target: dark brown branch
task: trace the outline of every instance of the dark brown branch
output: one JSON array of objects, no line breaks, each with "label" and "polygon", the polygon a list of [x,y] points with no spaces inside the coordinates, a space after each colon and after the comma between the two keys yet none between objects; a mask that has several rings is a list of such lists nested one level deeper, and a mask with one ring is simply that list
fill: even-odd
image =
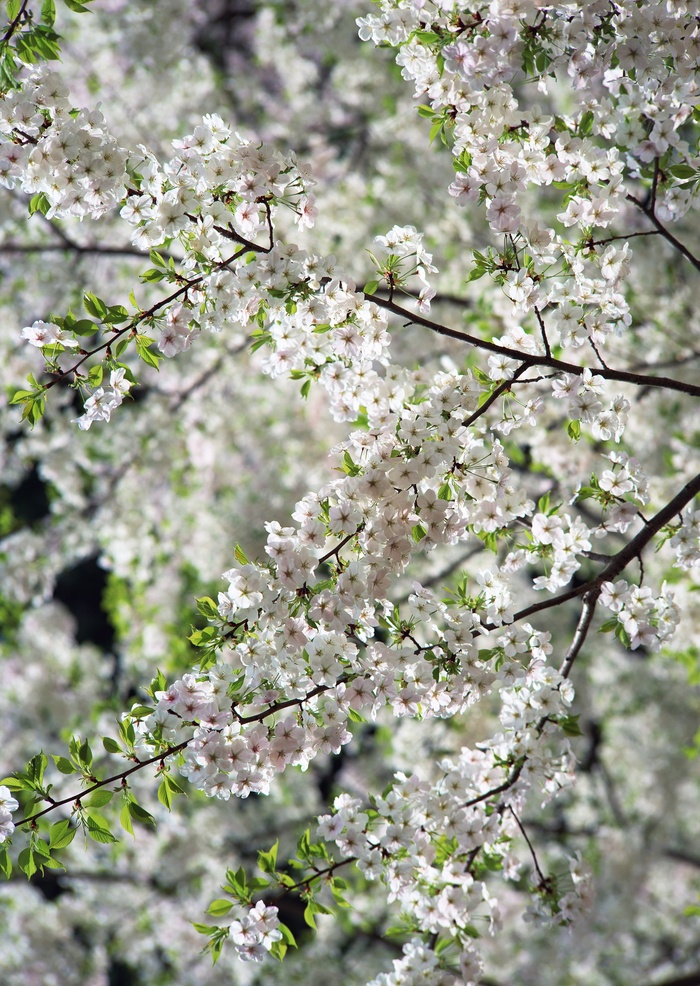
[{"label": "dark brown branch", "polygon": [[54,801],[45,809],[23,818],[15,823],[15,827],[30,823],[59,807],[64,805],[81,801],[93,792],[112,783],[124,781],[130,775],[148,766],[158,762],[162,763],[166,758],[183,750],[188,744],[190,740],[186,740],[144,761],[138,761],[136,765],[96,783],[77,793],[63,799]]},{"label": "dark brown branch", "polygon": [[484,413],[499,399],[501,395],[511,390],[511,385],[529,368],[525,363],[518,367],[510,379],[502,382],[491,394],[484,403],[463,422],[463,426],[468,427]]},{"label": "dark brown branch", "polygon": [[539,309],[536,306],[534,309],[537,320],[540,327],[542,337],[546,355],[549,358],[551,358],[551,350],[543,317]]},{"label": "dark brown branch", "polygon": [[[558,371],[581,376],[588,367],[566,362],[544,354],[529,354],[497,344],[435,322],[417,313],[412,313],[390,301],[366,294],[367,300],[373,300],[376,304],[411,323],[421,325],[441,335],[464,342],[486,351],[496,353],[520,362],[528,366],[545,366]],[[700,397],[700,386],[665,377],[638,374],[630,371],[616,370],[607,367],[594,370],[595,374],[605,379],[628,383],[641,386],[672,390]]]},{"label": "dark brown branch", "polygon": [[[613,581],[633,559],[639,557],[648,544],[664,525],[670,522],[700,491],[700,474],[698,474],[664,507],[648,521],[639,533],[617,553],[595,579],[559,595],[527,607],[514,615],[513,623],[526,618],[536,613],[553,607],[575,598],[589,594],[599,595],[602,584],[607,581]],[[485,624],[485,629],[496,629],[493,625]]]},{"label": "dark brown branch", "polygon": [[568,678],[573,664],[585,641],[593,619],[598,597],[598,593],[591,593],[584,596],[581,614],[570,646],[559,671],[564,678]]},{"label": "dark brown branch", "polygon": [[[473,308],[473,303],[471,299],[448,293],[437,293],[431,300],[431,304],[449,304],[463,308]],[[419,292],[413,291],[402,287],[402,294],[410,297],[415,300],[419,300]],[[377,294],[388,296],[390,293],[388,288],[380,285],[377,290],[371,297],[375,299]]]},{"label": "dark brown branch", "polygon": [[[74,373],[91,357],[97,353],[112,346],[116,341],[128,332],[135,332],[137,326],[152,317],[158,310],[186,293],[210,276],[210,272],[187,281],[185,285],[174,292],[166,298],[156,303],[147,310],[140,312],[128,322],[125,327],[113,333],[107,341],[87,352],[72,366],[58,375],[45,386],[46,391],[68,375]],[[224,261],[215,264],[214,270],[219,270],[225,268],[236,259],[245,251],[245,247],[241,247],[238,251]]]},{"label": "dark brown branch", "polygon": [[665,227],[655,214],[652,208],[631,194],[627,194],[627,199],[635,204],[645,215],[654,226],[660,235],[665,239],[684,257],[689,261],[696,270],[700,271],[700,260]]},{"label": "dark brown branch", "polygon": [[684,976],[665,980],[659,983],[652,984],[655,986],[700,986],[700,969],[695,972]]},{"label": "dark brown branch", "polygon": [[0,42],[3,44],[9,41],[16,31],[20,23],[24,18],[25,13],[29,0],[22,0],[21,6],[14,20],[9,24],[7,29]]},{"label": "dark brown branch", "polygon": [[318,559],[318,563],[319,565],[323,563],[333,556],[338,557],[338,552],[353,538],[362,530],[362,524],[358,529],[345,536],[336,546]]},{"label": "dark brown branch", "polygon": [[530,851],[537,874],[541,885],[546,883],[545,877],[541,869],[533,846],[521,821],[511,806],[509,809]]},{"label": "dark brown branch", "polygon": [[473,806],[510,789],[517,781],[521,775],[525,760],[523,759],[513,771],[506,781],[494,788],[466,802],[464,806],[466,808]]},{"label": "dark brown branch", "polygon": [[614,235],[597,240],[585,240],[583,245],[587,248],[592,248],[601,245],[605,245],[612,242],[638,237],[653,236],[659,235],[659,230],[654,230],[638,231],[625,234]]},{"label": "dark brown branch", "polygon": [[[121,256],[131,256],[143,259],[148,259],[148,254],[141,251],[134,247],[113,247],[94,245],[83,245],[72,242],[65,243],[27,244],[10,243],[0,244],[0,253],[19,253],[24,254],[50,252],[74,252],[80,254],[91,254]],[[164,252],[160,251],[162,256],[168,256]]]}]

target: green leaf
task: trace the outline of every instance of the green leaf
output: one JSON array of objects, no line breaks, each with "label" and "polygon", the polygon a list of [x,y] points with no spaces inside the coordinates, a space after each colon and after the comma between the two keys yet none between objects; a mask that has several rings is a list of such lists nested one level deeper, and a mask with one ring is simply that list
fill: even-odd
[{"label": "green leaf", "polygon": [[438,494],[438,499],[445,501],[451,501],[452,497],[451,489],[451,485],[449,481],[447,481],[441,485]]},{"label": "green leaf", "polygon": [[161,670],[157,669],[156,677],[151,682],[148,690],[152,698],[155,700],[156,694],[158,692],[166,690],[166,684],[167,684],[165,676]]},{"label": "green leaf", "polygon": [[46,755],[42,752],[34,756],[29,762],[27,770],[27,775],[34,785],[42,785],[44,772],[48,762]]},{"label": "green leaf", "polygon": [[65,870],[65,866],[56,859],[50,856],[41,860],[40,865],[43,874],[43,868],[47,867],[51,869],[58,869]]},{"label": "green leaf", "polygon": [[340,889],[336,887],[334,881],[331,885],[331,890],[335,903],[339,906],[343,908],[351,908],[351,905],[343,896]]},{"label": "green leaf", "polygon": [[87,833],[90,838],[99,843],[104,844],[112,844],[118,841],[112,833],[104,820],[98,816],[91,815],[87,815],[86,819]]},{"label": "green leaf", "polygon": [[31,216],[38,212],[44,215],[46,215],[51,206],[50,200],[48,198],[45,193],[41,192],[32,196],[29,203],[29,215]]},{"label": "green leaf", "polygon": [[304,911],[304,915],[303,916],[306,924],[314,930],[317,930],[317,927],[314,916],[316,912],[315,902],[309,901]]},{"label": "green leaf", "polygon": [[69,845],[73,840],[77,832],[77,828],[71,826],[70,819],[66,819],[57,822],[52,825],[49,831],[49,845],[52,850],[62,849]]},{"label": "green leaf", "polygon": [[207,619],[214,620],[219,619],[219,614],[217,605],[211,597],[206,596],[195,599],[198,612]]},{"label": "green leaf", "polygon": [[440,134],[443,128],[443,119],[437,119],[432,125],[430,130],[429,137],[429,143],[432,144],[437,136]]},{"label": "green leaf", "polygon": [[154,340],[144,335],[136,335],[136,348],[139,358],[146,364],[158,369],[160,361],[160,357],[150,351],[150,347],[154,345]]},{"label": "green leaf", "polygon": [[208,926],[201,923],[192,922],[192,926],[198,933],[203,934],[208,936],[214,933],[219,930],[217,926]]},{"label": "green leaf", "polygon": [[284,958],[288,949],[287,945],[283,940],[279,940],[272,943],[270,949],[270,954],[281,962]]},{"label": "green leaf", "polygon": [[6,848],[4,846],[0,846],[0,871],[6,880],[10,878],[12,871],[12,863]]},{"label": "green leaf", "polygon": [[584,113],[580,121],[578,128],[578,132],[581,137],[591,133],[594,120],[594,116],[593,112],[589,110]]},{"label": "green leaf", "polygon": [[143,705],[134,705],[129,712],[129,717],[132,719],[138,720],[146,717],[152,714],[154,710],[154,708]]},{"label": "green leaf", "polygon": [[680,164],[670,167],[668,170],[670,174],[677,178],[685,181],[691,179],[699,177],[699,174],[697,170],[685,164]]},{"label": "green leaf", "polygon": [[165,779],[170,789],[173,794],[185,794],[184,788],[175,780],[171,774],[166,774]]},{"label": "green leaf", "polygon": [[3,778],[0,782],[0,786],[6,786],[12,791],[32,790],[33,786],[26,777],[18,775],[14,775]]},{"label": "green leaf", "polygon": [[299,838],[297,848],[299,859],[308,859],[310,855],[310,830],[307,828]]},{"label": "green leaf", "polygon": [[169,810],[171,810],[173,800],[175,795],[184,794],[184,790],[169,774],[165,774],[158,788],[158,800]]},{"label": "green leaf", "polygon": [[109,306],[106,314],[103,321],[110,324],[119,324],[130,319],[130,315],[126,308],[120,305]]},{"label": "green leaf", "polygon": [[128,806],[129,808],[129,812],[133,818],[143,824],[155,825],[155,819],[147,810],[143,808],[134,801],[130,801]]},{"label": "green leaf", "polygon": [[212,901],[207,910],[208,913],[216,917],[220,917],[228,913],[233,906],[233,902],[225,899],[217,899]]},{"label": "green leaf", "polygon": [[53,755],[56,767],[61,773],[66,775],[74,773],[76,769],[75,765],[66,757]]},{"label": "green leaf", "polygon": [[135,731],[132,723],[128,720],[124,720],[119,722],[118,726],[124,742],[129,747],[133,747],[135,740]]},{"label": "green leaf", "polygon": [[133,825],[129,808],[129,804],[127,801],[120,810],[119,820],[122,827],[127,833],[135,837],[134,834]]},{"label": "green leaf", "polygon": [[297,944],[294,936],[289,928],[285,924],[281,923],[278,925],[278,929],[282,935],[282,939],[288,946],[296,948]]},{"label": "green leaf", "polygon": [[160,803],[170,811],[172,807],[173,797],[169,786],[167,782],[167,777],[164,777],[158,787],[157,796]]},{"label": "green leaf", "polygon": [[378,289],[379,285],[379,281],[375,280],[370,280],[364,285],[363,292],[366,294],[371,295],[375,294]]},{"label": "green leaf", "polygon": [[114,792],[101,788],[93,792],[84,803],[88,806],[94,808],[98,808],[103,807],[109,803],[112,799]]},{"label": "green leaf", "polygon": [[274,873],[276,869],[277,854],[279,845],[279,840],[277,840],[269,851],[258,851],[258,865],[263,872],[270,873]]},{"label": "green leaf", "polygon": [[581,436],[581,423],[577,420],[568,421],[567,428],[567,433],[570,439],[575,442],[578,442]]},{"label": "green leaf", "polygon": [[151,283],[159,282],[167,278],[168,275],[164,272],[155,268],[150,268],[140,275],[140,281]]},{"label": "green leaf", "polygon": [[11,89],[16,87],[16,82],[17,64],[9,47],[0,61],[0,88],[5,89]]},{"label": "green leaf", "polygon": [[107,304],[92,293],[88,292],[83,296],[83,305],[87,312],[93,317],[103,321],[108,312]]},{"label": "green leaf", "polygon": [[113,754],[121,752],[121,747],[117,741],[109,737],[103,737],[102,740],[103,746],[106,752]]},{"label": "green leaf", "polygon": [[70,325],[70,331],[79,336],[93,336],[98,330],[99,326],[94,322],[88,319],[81,319]]},{"label": "green leaf", "polygon": [[435,948],[435,954],[439,956],[451,945],[453,944],[453,939],[449,937],[447,938],[442,938],[436,943]]},{"label": "green leaf", "polygon": [[19,868],[23,871],[29,880],[37,871],[37,867],[35,861],[33,852],[29,848],[25,848],[20,853],[18,859]]},{"label": "green leaf", "polygon": [[236,543],[234,550],[234,556],[237,561],[243,565],[249,564],[249,561],[240,545]]},{"label": "green leaf", "polygon": [[77,755],[80,762],[89,767],[91,766],[93,758],[92,752],[87,738],[81,745]]},{"label": "green leaf", "polygon": [[578,722],[580,715],[568,715],[570,716],[560,717],[558,721],[565,735],[573,737],[583,735]]},{"label": "green leaf", "polygon": [[342,459],[343,469],[347,475],[353,477],[361,473],[361,468],[355,464],[349,452],[345,451]]},{"label": "green leaf", "polygon": [[268,333],[263,333],[256,337],[252,343],[250,348],[252,353],[256,352],[259,348],[272,342],[272,336]]},{"label": "green leaf", "polygon": [[56,15],[55,4],[54,0],[43,0],[41,11],[41,21],[50,27],[54,26]]},{"label": "green leaf", "polygon": [[418,30],[414,32],[413,36],[424,44],[427,45],[435,44],[440,42],[440,35],[431,31]]},{"label": "green leaf", "polygon": [[85,12],[90,12],[86,4],[94,1],[92,0],[75,0],[62,0],[70,10],[78,13]]},{"label": "green leaf", "polygon": [[194,630],[192,634],[187,638],[195,647],[204,647],[209,645],[220,636],[217,628],[213,626],[208,626],[200,630]]}]

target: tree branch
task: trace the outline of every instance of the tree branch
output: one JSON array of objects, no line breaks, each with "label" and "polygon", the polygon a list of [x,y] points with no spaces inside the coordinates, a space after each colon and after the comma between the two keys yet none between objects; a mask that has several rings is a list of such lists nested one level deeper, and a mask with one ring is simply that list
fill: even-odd
[{"label": "tree branch", "polygon": [[[392,302],[366,294],[366,298],[410,323],[421,325],[441,335],[467,343],[485,351],[499,354],[518,361],[528,366],[544,366],[562,372],[580,375],[590,368],[571,363],[542,354],[529,354],[494,343],[446,326],[404,309]],[[605,379],[628,383],[641,386],[672,390],[700,397],[700,386],[665,377],[646,375],[604,367],[594,369],[595,374]]]},{"label": "tree branch", "polygon": [[684,257],[689,261],[696,270],[700,271],[700,260],[665,227],[655,214],[652,208],[647,206],[633,195],[628,194],[627,199],[632,202],[639,208],[655,227],[659,234],[665,239]]},{"label": "tree branch", "polygon": [[598,597],[597,593],[593,593],[584,595],[582,610],[575,633],[559,672],[564,678],[568,678],[573,664],[585,641],[593,619]]},{"label": "tree branch", "polygon": [[[664,507],[648,521],[639,533],[613,557],[609,564],[593,579],[583,585],[541,602],[533,604],[514,614],[513,623],[574,598],[588,594],[599,595],[602,584],[607,581],[613,581],[634,558],[638,557],[659,530],[682,510],[700,491],[700,474],[698,474]],[[495,625],[485,624],[485,629],[494,629]]]},{"label": "tree branch", "polygon": [[59,807],[82,800],[93,792],[112,783],[123,781],[132,774],[148,766],[158,762],[163,762],[166,758],[183,750],[188,744],[190,740],[186,740],[144,761],[138,761],[136,765],[96,783],[79,792],[63,799],[52,801],[48,807],[31,815],[26,816],[15,823],[15,828],[34,822],[39,818]]}]

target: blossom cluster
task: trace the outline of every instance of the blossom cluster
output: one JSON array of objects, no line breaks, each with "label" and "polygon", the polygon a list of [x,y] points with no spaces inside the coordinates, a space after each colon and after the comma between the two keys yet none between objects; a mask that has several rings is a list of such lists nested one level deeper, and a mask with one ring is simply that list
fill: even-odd
[{"label": "blossom cluster", "polygon": [[110,386],[106,391],[104,387],[95,388],[85,402],[84,413],[77,421],[80,430],[88,430],[94,421],[109,421],[112,413],[117,407],[121,405],[131,386],[131,382],[126,376],[126,371],[124,367],[119,367],[110,371]]},{"label": "blossom cluster", "polygon": [[607,582],[602,585],[600,600],[602,605],[615,614],[619,626],[627,636],[629,647],[634,650],[641,647],[654,651],[660,650],[663,642],[673,636],[680,619],[680,612],[673,600],[673,595],[669,587],[664,584],[658,596],[649,587],[631,586],[622,578],[615,583]]},{"label": "blossom cluster", "polygon": [[234,945],[239,958],[244,961],[260,961],[271,948],[274,943],[282,939],[282,934],[278,929],[279,921],[277,908],[273,906],[268,906],[262,901],[258,901],[256,905],[248,909],[237,918],[233,920],[229,928],[230,939]]},{"label": "blossom cluster", "polygon": [[[547,800],[571,783],[576,762],[568,738],[577,731],[569,672],[592,622],[583,621],[562,661],[555,635],[527,619],[560,599],[520,606],[520,595],[533,589],[556,594],[585,566],[609,566],[563,596],[584,598],[584,618],[599,603],[614,615],[603,627],[631,648],[660,649],[677,627],[680,613],[666,584],[658,591],[609,575],[619,556],[593,552],[594,539],[607,545],[640,521],[656,532],[639,512],[656,495],[638,458],[592,444],[622,442],[634,404],[601,354],[627,335],[634,318],[625,287],[633,255],[623,236],[594,240],[594,231],[635,214],[658,222],[679,218],[698,198],[669,180],[678,161],[692,169],[698,162],[683,130],[696,100],[700,30],[683,3],[544,3],[528,0],[459,4],[383,0],[378,13],[359,19],[360,37],[399,47],[398,61],[454,158],[456,176],[448,191],[459,204],[479,204],[502,248],[475,255],[475,278],[489,274],[505,299],[505,327],[488,331],[486,367],[407,368],[391,361],[389,312],[406,284],[418,283],[418,311],[425,317],[435,293],[427,278],[438,270],[414,225],[395,226],[373,243],[376,278],[363,292],[334,256],[310,253],[286,236],[285,209],[300,229],[311,227],[317,212],[309,176],[296,158],[240,136],[217,114],[206,115],[163,165],[145,145],[127,155],[109,135],[99,113],[69,112],[66,94],[50,73],[38,72],[2,102],[3,181],[47,198],[47,216],[99,216],[117,204],[137,249],[153,251],[144,282],[171,284],[172,294],[112,332],[120,347],[135,335],[140,358],[154,340],[137,335],[141,321],[160,332],[157,347],[166,358],[180,355],[205,331],[252,341],[267,374],[323,387],[332,417],[351,431],[334,449],[340,475],[299,499],[288,526],[268,520],[264,560],[249,561],[239,548],[217,599],[206,606],[209,650],[192,670],[155,693],[155,710],[134,709],[138,751],[164,758],[176,748],[181,772],[194,787],[221,801],[269,793],[279,775],[350,744],[354,721],[462,718],[483,699],[498,719],[497,733],[436,762],[428,775],[398,772],[382,796],[336,798],[333,813],[319,817],[316,833],[400,909],[414,938],[376,986],[456,981],[436,944],[455,946],[463,982],[479,980],[473,921],[498,930],[500,908],[485,879],[492,872],[530,883],[530,920],[565,925],[579,917],[589,897],[588,875],[580,859],[570,859],[568,880],[544,873],[520,818],[531,792]],[[542,445],[564,416],[572,443],[585,425],[592,441],[580,460],[604,459],[603,470],[573,491],[520,468],[530,434]],[[442,598],[423,580],[401,595],[416,560],[464,544],[490,547],[495,557]],[[240,958],[258,960],[281,939],[277,909],[260,901],[232,922],[228,932]],[[132,373],[108,348],[109,387],[94,382],[78,427],[109,420],[132,386]],[[681,569],[698,562],[700,519],[687,497],[678,526],[666,530]],[[68,325],[37,321],[21,335],[48,358],[77,346]],[[557,72],[571,79],[575,104],[559,114],[553,78]],[[546,108],[515,99],[522,73],[537,82]],[[12,798],[0,787],[0,842],[12,832]],[[547,189],[547,208],[533,216],[531,189]],[[181,251],[177,264],[156,250],[175,243]],[[649,200],[636,197],[644,181],[651,187]]]},{"label": "blossom cluster", "polygon": [[46,218],[69,216],[101,218],[123,198],[128,177],[126,171],[128,154],[108,131],[102,114],[99,109],[72,114],[66,85],[57,73],[39,69],[26,80],[21,89],[12,89],[0,99],[0,182],[9,189],[18,185],[28,194],[45,196],[47,203]]},{"label": "blossom cluster", "polygon": [[689,509],[682,514],[682,522],[671,538],[670,545],[676,549],[677,567],[687,571],[700,561],[700,512]]},{"label": "blossom cluster", "polygon": [[9,790],[6,786],[0,786],[0,843],[4,842],[7,838],[11,836],[15,827],[12,821],[12,813],[19,807],[18,802],[11,794]]},{"label": "blossom cluster", "polygon": [[389,973],[382,973],[370,982],[367,986],[399,986],[407,982],[417,982],[424,983],[428,986],[452,986],[460,981],[470,986],[478,981],[482,966],[475,949],[467,948],[460,957],[460,978],[454,975],[440,966],[438,957],[433,950],[425,946],[420,939],[414,939],[403,946],[403,958],[393,960],[393,971]]},{"label": "blossom cluster", "polygon": [[[692,174],[698,163],[696,150],[683,135],[698,93],[700,30],[684,4],[620,2],[544,4],[532,0],[451,5],[382,0],[380,11],[358,19],[361,38],[394,47],[403,76],[414,83],[416,98],[424,99],[452,152],[457,173],[449,190],[458,203],[482,203],[493,233],[513,242],[517,254],[499,267],[503,289],[520,315],[548,310],[549,343],[573,348],[602,346],[629,326],[632,317],[621,287],[632,257],[629,243],[615,244],[617,236],[595,241],[593,231],[629,216],[631,201],[644,210],[645,204],[631,196],[625,179],[651,178],[654,187],[649,208],[660,219],[677,219],[698,202],[696,188],[667,179],[660,186],[659,161],[669,170],[678,162]],[[525,77],[535,81],[544,99],[551,97],[559,76],[568,77],[573,90],[574,107],[561,115],[520,99],[518,83]],[[564,206],[550,225],[542,225],[542,196],[536,197],[538,214],[533,216],[530,189],[565,189]],[[610,409],[599,428],[620,438],[619,410]],[[584,409],[589,420],[597,420],[599,411]]]}]

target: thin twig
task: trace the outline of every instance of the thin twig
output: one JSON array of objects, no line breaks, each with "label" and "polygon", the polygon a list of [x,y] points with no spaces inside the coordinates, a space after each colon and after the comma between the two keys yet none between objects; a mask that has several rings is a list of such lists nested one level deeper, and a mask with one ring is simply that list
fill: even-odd
[{"label": "thin twig", "polygon": [[526,364],[522,364],[516,370],[510,379],[502,382],[491,394],[478,409],[462,422],[464,427],[468,427],[482,415],[505,393],[510,391],[512,385],[528,368]]},{"label": "thin twig", "polygon": [[54,801],[46,808],[41,811],[25,817],[15,823],[15,827],[30,823],[59,807],[77,801],[81,801],[93,792],[109,784],[124,780],[131,774],[157,762],[163,762],[166,758],[183,750],[190,741],[186,740],[144,761],[138,761],[135,766],[97,782],[82,791],[60,800]]},{"label": "thin twig", "polygon": [[[638,558],[649,543],[662,527],[673,519],[700,491],[700,474],[698,474],[664,507],[645,524],[644,528],[613,557],[610,562],[596,578],[580,586],[541,602],[533,604],[515,613],[512,623],[581,596],[598,591],[604,582],[614,580],[634,558]],[[485,624],[484,629],[495,629],[495,625]]]},{"label": "thin twig", "polygon": [[700,271],[700,260],[668,230],[653,212],[641,201],[631,194],[627,194],[627,199],[635,204],[647,217],[662,237],[672,244],[677,251],[691,263],[696,270]]},{"label": "thin twig", "polygon": [[592,591],[584,596],[581,614],[571,643],[559,671],[563,678],[569,677],[573,664],[585,641],[591,625],[595,611],[600,590]]}]

